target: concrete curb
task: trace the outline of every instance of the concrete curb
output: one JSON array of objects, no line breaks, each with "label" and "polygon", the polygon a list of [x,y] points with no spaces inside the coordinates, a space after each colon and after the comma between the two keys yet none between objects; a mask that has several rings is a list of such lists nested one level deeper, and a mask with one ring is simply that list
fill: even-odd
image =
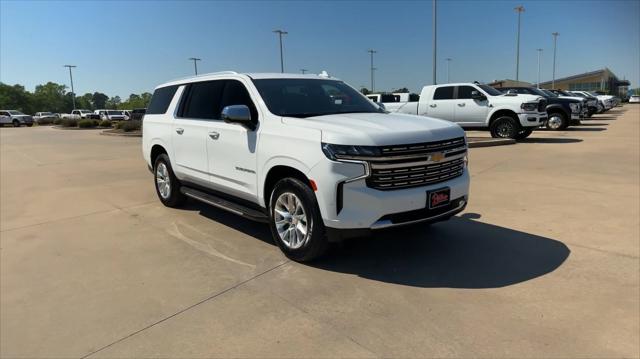
[{"label": "concrete curb", "polygon": [[101,135],[110,136],[131,137],[142,137],[142,133],[134,131],[130,132],[116,132],[113,130],[105,130],[100,133]]},{"label": "concrete curb", "polygon": [[471,148],[489,147],[507,145],[515,144],[517,142],[513,139],[499,139],[495,138],[473,137],[468,137],[468,147]]}]

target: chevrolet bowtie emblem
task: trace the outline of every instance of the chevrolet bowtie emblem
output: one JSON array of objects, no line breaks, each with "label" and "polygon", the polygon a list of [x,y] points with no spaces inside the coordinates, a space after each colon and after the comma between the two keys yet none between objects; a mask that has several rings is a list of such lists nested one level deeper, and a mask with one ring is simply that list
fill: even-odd
[{"label": "chevrolet bowtie emblem", "polygon": [[439,162],[443,160],[445,158],[444,153],[440,152],[438,152],[430,155],[430,160],[435,162]]}]

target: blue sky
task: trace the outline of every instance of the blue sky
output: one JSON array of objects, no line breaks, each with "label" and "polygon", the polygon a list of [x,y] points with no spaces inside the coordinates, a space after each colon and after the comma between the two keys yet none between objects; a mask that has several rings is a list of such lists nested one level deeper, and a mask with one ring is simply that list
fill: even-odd
[{"label": "blue sky", "polygon": [[[62,64],[75,64],[74,83],[77,94],[101,90],[111,96],[150,91],[158,84],[176,78],[191,75],[194,69],[188,57],[200,57],[199,72],[234,70],[246,72],[279,72],[278,37],[271,31],[281,27],[290,33],[284,37],[285,71],[296,72],[303,68],[316,72],[325,70],[355,86],[370,86],[368,48],[376,48],[376,90],[385,90],[405,86],[415,91],[432,80],[431,1],[284,1],[234,2],[212,1],[73,1],[69,2],[0,0],[0,81],[10,84],[21,83],[31,90],[38,84],[50,81],[68,84],[68,74]],[[553,45],[551,32],[559,32],[556,78],[608,67],[621,78],[626,77],[637,88],[640,82],[640,0],[600,1],[472,1],[438,0],[438,82],[446,81],[445,58],[451,57],[451,82],[515,78],[516,16],[513,7],[522,4],[526,10],[522,15],[520,80],[535,82],[537,74],[536,48],[543,48],[542,80],[551,80]]]}]

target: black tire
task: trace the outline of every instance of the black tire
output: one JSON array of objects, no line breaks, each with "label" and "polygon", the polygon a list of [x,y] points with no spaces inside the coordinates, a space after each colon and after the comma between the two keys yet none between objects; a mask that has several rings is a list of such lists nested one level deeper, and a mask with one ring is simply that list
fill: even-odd
[{"label": "black tire", "polygon": [[[177,207],[184,203],[186,197],[180,191],[181,184],[175,175],[172,169],[169,158],[166,154],[162,153],[156,158],[153,169],[154,177],[154,184],[158,197],[163,204],[168,207]],[[169,182],[168,193],[163,189],[161,189],[161,181],[158,180],[159,177],[165,180],[168,178]]]},{"label": "black tire", "polygon": [[33,123],[29,123],[31,124],[26,124],[27,127],[32,127],[33,125]]},{"label": "black tire", "polygon": [[490,133],[493,138],[507,138],[516,139],[518,134],[521,129],[519,123],[513,118],[509,116],[501,116],[493,121],[490,126]]},{"label": "black tire", "polygon": [[[270,196],[269,207],[269,211],[270,215],[269,224],[274,240],[285,255],[292,260],[299,262],[305,262],[310,261],[319,257],[326,252],[328,246],[328,242],[325,229],[315,195],[308,185],[296,178],[285,178],[277,182]],[[292,220],[283,220],[284,217],[276,213],[276,207],[281,206],[279,199],[285,199],[291,194],[295,195],[295,200],[299,201],[302,207],[302,211],[293,210],[289,209],[289,212],[298,213],[303,213],[306,223],[306,232],[303,237],[297,243],[299,247],[288,244],[281,236],[276,225],[276,221],[284,222],[279,229],[285,232],[288,230],[295,232],[298,224],[305,225],[303,220],[292,219],[296,216],[288,217]],[[290,231],[289,236],[292,235]]]},{"label": "black tire", "polygon": [[520,130],[516,136],[515,140],[521,140],[526,138],[530,136],[533,131],[533,129],[531,128],[528,128]]},{"label": "black tire", "polygon": [[19,121],[18,120],[14,120],[12,121],[13,127],[20,127],[21,125]]},{"label": "black tire", "polygon": [[549,114],[546,126],[548,130],[557,131],[565,130],[569,126],[569,122],[567,118],[567,115],[562,112],[553,112]]}]

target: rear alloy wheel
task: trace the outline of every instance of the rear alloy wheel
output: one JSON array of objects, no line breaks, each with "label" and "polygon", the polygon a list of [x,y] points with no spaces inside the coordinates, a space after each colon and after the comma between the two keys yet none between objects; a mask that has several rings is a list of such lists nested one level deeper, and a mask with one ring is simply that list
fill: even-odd
[{"label": "rear alloy wheel", "polygon": [[161,202],[168,207],[177,207],[183,203],[186,198],[180,191],[181,186],[179,181],[175,176],[171,167],[169,159],[166,154],[160,154],[157,158],[154,165],[154,181],[157,194]]},{"label": "rear alloy wheel", "polygon": [[519,132],[521,130],[519,124],[511,117],[507,116],[503,116],[498,118],[491,123],[490,128],[490,132],[493,138],[507,138],[516,139]]},{"label": "rear alloy wheel", "polygon": [[547,123],[546,122],[547,129],[555,131],[564,130],[568,127],[568,122],[566,116],[562,113],[560,112],[550,113]]},{"label": "rear alloy wheel", "polygon": [[17,120],[13,120],[12,123],[14,127],[20,127],[20,122]]},{"label": "rear alloy wheel", "polygon": [[324,225],[314,193],[308,185],[296,178],[284,178],[275,185],[270,197],[270,226],[273,238],[286,256],[295,261],[302,262],[310,261],[322,255],[329,248]]}]

